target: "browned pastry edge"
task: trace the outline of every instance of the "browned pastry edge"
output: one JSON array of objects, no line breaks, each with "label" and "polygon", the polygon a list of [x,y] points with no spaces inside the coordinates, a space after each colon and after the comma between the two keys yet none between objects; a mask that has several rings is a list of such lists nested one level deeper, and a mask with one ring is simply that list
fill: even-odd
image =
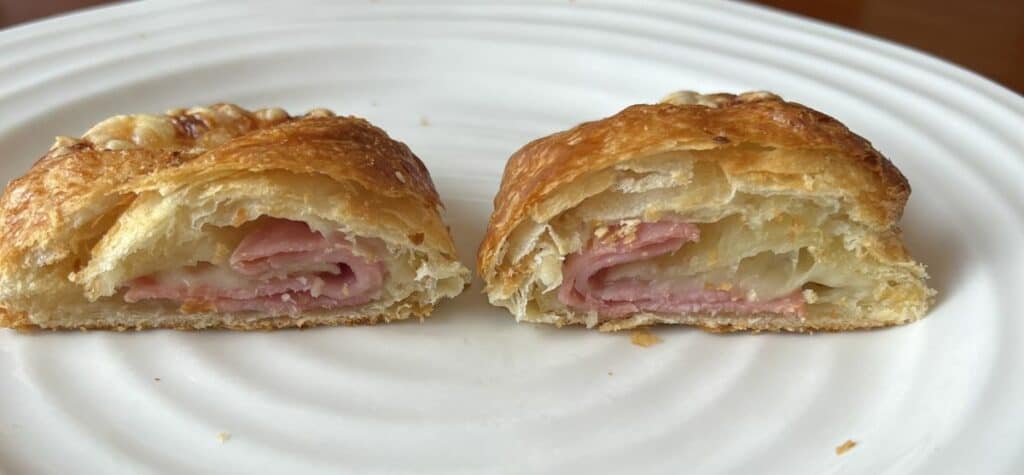
[{"label": "browned pastry edge", "polygon": [[106,324],[95,322],[83,324],[44,327],[32,322],[24,312],[13,312],[0,307],[0,326],[26,332],[46,330],[55,331],[93,330],[122,331],[157,329],[166,329],[186,331],[193,331],[211,329],[220,329],[242,331],[264,331],[291,328],[302,329],[331,326],[344,326],[373,325],[417,318],[421,321],[430,315],[433,310],[433,305],[428,305],[402,312],[396,311],[386,315],[378,315],[367,317],[324,316],[311,319],[294,318],[288,316],[274,317],[248,321],[220,320],[210,322],[193,318],[189,315],[184,314],[178,319],[156,323],[151,321],[142,321],[134,323],[114,324]]},{"label": "browned pastry edge", "polygon": [[[404,144],[393,140],[382,130],[359,118],[318,115],[279,122],[262,129],[223,126],[205,129],[205,133],[224,133],[225,129],[244,131],[242,135],[223,141],[210,150],[183,148],[180,143],[150,144],[148,148],[103,149],[88,140],[62,139],[23,176],[12,181],[0,198],[0,265],[14,265],[22,250],[40,246],[52,247],[49,254],[59,256],[69,253],[55,237],[76,213],[94,203],[97,195],[124,195],[125,206],[139,188],[194,181],[207,174],[272,170],[324,174],[336,180],[352,180],[377,193],[411,198],[432,209],[442,206],[426,167]],[[201,135],[186,144],[192,147]]]},{"label": "browned pastry edge", "polygon": [[230,171],[257,172],[269,170],[283,170],[303,174],[316,173],[326,175],[337,181],[353,180],[374,193],[415,199],[432,208],[440,207],[441,203],[426,167],[405,144],[392,139],[381,129],[360,118],[352,117],[312,117],[292,121],[237,137],[197,157],[190,162],[167,173],[144,178],[142,186],[180,179],[195,179],[209,173],[224,173]]},{"label": "browned pastry edge", "polygon": [[[810,319],[799,321],[770,314],[751,316],[716,316],[704,313],[688,315],[684,322],[663,320],[638,323],[629,318],[604,321],[596,327],[600,332],[616,332],[647,328],[666,323],[670,323],[692,327],[711,333],[755,332],[770,332],[774,333],[789,332],[805,333],[824,332],[841,332],[864,329],[868,330],[900,325],[912,322],[917,319],[902,321],[864,321],[856,323],[830,322],[824,319]],[[585,322],[578,320],[561,320],[553,322],[556,327],[575,326],[585,326]],[[530,321],[528,323],[544,323]]]},{"label": "browned pastry edge", "polygon": [[[205,107],[174,110],[165,115],[125,115],[103,120],[79,139],[63,137],[21,177],[11,181],[0,198],[0,275],[8,284],[10,300],[0,302],[0,326],[27,326],[38,320],[22,313],[29,287],[56,289],[65,284],[56,281],[86,265],[93,247],[140,194],[150,190],[173,189],[259,172],[281,171],[302,175],[321,175],[356,190],[353,206],[364,215],[385,211],[403,217],[404,235],[411,246],[436,252],[446,261],[457,260],[450,233],[439,216],[443,208],[426,167],[406,145],[390,138],[386,132],[358,117],[338,117],[323,108],[296,118],[277,108],[250,112],[228,103]],[[245,322],[238,318],[221,325],[184,322],[155,325],[162,327],[224,327],[236,329],[282,328],[291,326],[366,323],[408,317],[408,313],[389,315],[387,309],[382,317],[369,319],[329,318],[313,323],[306,319],[279,318]],[[106,325],[100,321],[95,328],[135,327],[134,323]],[[387,202],[387,210],[374,206]]]},{"label": "browned pastry edge", "polygon": [[[842,159],[831,163],[825,170],[835,185],[851,193],[864,224],[876,228],[890,228],[899,220],[910,192],[910,186],[898,169],[866,140],[855,134],[834,118],[799,104],[785,101],[770,93],[757,92],[738,95],[718,94],[700,96],[699,103],[678,105],[667,103],[631,106],[608,118],[581,124],[571,129],[532,141],[513,154],[506,165],[499,191],[494,199],[494,210],[477,257],[478,273],[487,280],[497,263],[495,259],[506,238],[551,193],[585,174],[604,169],[620,162],[659,152],[679,149],[711,150],[748,144],[779,149],[817,150]],[[731,163],[732,168],[749,168],[749,163]],[[756,163],[762,169],[770,169],[770,164]]]}]

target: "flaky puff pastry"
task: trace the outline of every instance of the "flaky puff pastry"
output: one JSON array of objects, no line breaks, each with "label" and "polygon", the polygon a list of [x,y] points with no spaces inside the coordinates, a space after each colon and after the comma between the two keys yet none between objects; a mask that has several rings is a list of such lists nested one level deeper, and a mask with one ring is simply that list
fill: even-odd
[{"label": "flaky puff pastry", "polygon": [[[0,201],[0,326],[55,329],[227,328],[244,330],[380,322],[428,315],[439,299],[458,295],[468,283],[469,271],[458,262],[451,237],[441,215],[443,208],[425,165],[404,145],[361,118],[339,117],[322,108],[295,118],[278,108],[248,111],[231,104],[173,110],[164,115],[119,115],[97,124],[79,139],[63,137],[22,177],[10,183]],[[361,270],[354,263],[372,271],[372,280],[361,279],[358,299],[350,295],[349,285],[358,287],[350,274]],[[328,298],[319,274],[329,282],[346,282],[331,304],[317,304]],[[210,287],[231,289],[218,293],[242,300],[211,300]],[[274,305],[252,309],[253,296]],[[250,254],[231,253],[243,243]],[[306,265],[300,278],[288,273]],[[242,279],[232,267],[249,272]],[[300,279],[306,294],[296,294]],[[318,262],[335,255],[333,262]]]},{"label": "flaky puff pastry", "polygon": [[654,105],[633,105],[613,116],[535,140],[516,152],[507,164],[477,263],[490,303],[508,308],[520,321],[586,325],[604,330],[618,330],[659,323],[690,324],[712,331],[758,330],[779,331],[847,330],[908,323],[925,315],[934,291],[927,287],[925,268],[908,256],[897,224],[911,190],[902,173],[866,141],[829,116],[764,92],[706,95],[681,91]]}]

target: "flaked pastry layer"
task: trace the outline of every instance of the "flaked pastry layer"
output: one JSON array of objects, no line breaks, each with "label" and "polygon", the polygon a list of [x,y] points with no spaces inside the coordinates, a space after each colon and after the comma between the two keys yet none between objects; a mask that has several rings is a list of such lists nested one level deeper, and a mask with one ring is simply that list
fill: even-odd
[{"label": "flaked pastry layer", "polygon": [[441,204],[425,167],[406,147],[362,119],[337,117],[323,109],[295,118],[277,108],[249,112],[234,105],[220,104],[208,107],[176,110],[164,115],[117,116],[99,124],[79,139],[63,138],[25,176],[11,183],[0,202],[0,325],[49,328],[210,328],[258,329],[313,325],[367,323],[427,315],[439,299],[458,295],[468,283],[468,271],[458,262],[448,229],[441,218]]},{"label": "flaked pastry layer", "polygon": [[679,92],[660,104],[633,106],[609,118],[589,123],[530,143],[511,157],[477,263],[491,303],[508,308],[519,320],[559,324],[582,324],[612,331],[655,323],[693,324],[712,330],[841,330],[907,323],[923,316],[934,292],[924,284],[925,270],[906,253],[896,224],[910,191],[903,175],[867,143],[830,117],[766,93],[703,95]]}]

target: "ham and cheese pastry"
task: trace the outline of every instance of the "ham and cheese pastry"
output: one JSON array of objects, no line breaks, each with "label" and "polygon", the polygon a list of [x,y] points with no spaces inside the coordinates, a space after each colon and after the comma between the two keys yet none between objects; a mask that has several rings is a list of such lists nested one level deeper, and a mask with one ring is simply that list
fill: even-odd
[{"label": "ham and cheese pastry", "polygon": [[787,331],[846,330],[908,323],[924,316],[934,292],[925,285],[925,268],[906,253],[897,224],[911,189],[902,174],[866,141],[831,117],[767,93],[701,95],[682,91],[655,105],[634,105],[613,116],[533,141],[515,153],[507,164],[488,229],[478,254],[478,269],[492,304],[508,308],[520,321],[585,325],[607,331],[660,323],[689,324],[713,331],[756,330]]},{"label": "ham and cheese pastry", "polygon": [[442,206],[426,167],[406,146],[364,120],[317,110],[296,118],[277,108],[247,111],[229,103],[152,115],[115,116],[98,124],[79,139],[62,137],[25,175],[9,184],[0,202],[0,326],[55,329],[227,328],[244,330],[376,322],[427,316],[441,298],[457,296],[469,282],[469,272],[457,259],[450,233],[442,218]]}]

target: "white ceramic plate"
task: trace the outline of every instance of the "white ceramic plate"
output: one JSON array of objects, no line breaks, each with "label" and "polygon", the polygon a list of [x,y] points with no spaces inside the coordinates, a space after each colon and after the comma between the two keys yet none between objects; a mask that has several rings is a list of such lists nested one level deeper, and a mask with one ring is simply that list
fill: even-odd
[{"label": "white ceramic plate", "polygon": [[[76,134],[108,115],[222,101],[250,106],[282,105],[295,113],[319,106],[366,117],[409,145],[429,165],[445,203],[463,261],[472,263],[506,156],[533,138],[684,88],[715,92],[767,89],[832,114],[869,139],[906,173],[914,189],[903,223],[910,250],[928,265],[941,296],[926,321],[890,330],[846,334],[717,336],[685,328],[657,329],[665,343],[646,349],[631,345],[628,336],[520,324],[484,302],[479,283],[424,323],[261,333],[201,332],[19,334],[0,331],[0,469],[8,473],[48,472],[435,473],[1021,473],[1024,469],[1024,325],[1017,301],[1024,284],[1024,99],[983,79],[934,59],[869,38],[746,5],[714,2],[622,4],[593,0],[481,4],[384,0],[379,2],[145,3],[101,9],[0,32],[0,175],[5,181],[23,173],[57,134]],[[858,444],[842,457],[834,449],[849,438]]]}]

